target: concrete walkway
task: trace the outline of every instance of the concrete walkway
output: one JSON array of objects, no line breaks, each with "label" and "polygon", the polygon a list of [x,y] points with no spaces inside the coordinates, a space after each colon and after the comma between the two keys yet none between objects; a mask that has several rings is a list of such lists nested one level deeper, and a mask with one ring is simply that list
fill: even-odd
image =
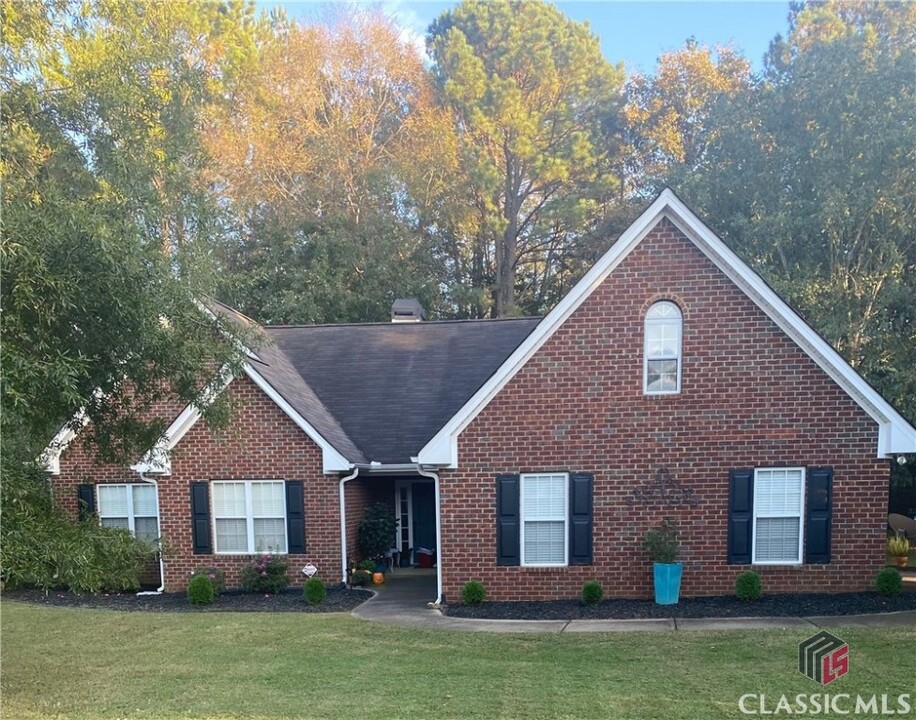
[{"label": "concrete walkway", "polygon": [[401,627],[442,629],[477,632],[526,633],[562,633],[657,631],[714,631],[760,629],[805,629],[810,631],[824,627],[866,628],[900,626],[916,627],[916,610],[880,614],[816,617],[689,618],[606,620],[498,620],[455,618],[443,615],[440,610],[428,606],[436,594],[436,570],[400,569],[388,576],[384,585],[373,587],[377,595],[353,611],[354,616],[364,620]]}]

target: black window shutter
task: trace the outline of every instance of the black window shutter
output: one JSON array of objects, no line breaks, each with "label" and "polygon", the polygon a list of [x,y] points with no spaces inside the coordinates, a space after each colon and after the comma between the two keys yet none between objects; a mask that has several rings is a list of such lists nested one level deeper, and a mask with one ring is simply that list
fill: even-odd
[{"label": "black window shutter", "polygon": [[81,484],[77,486],[78,509],[78,516],[80,521],[84,521],[92,517],[96,513],[94,484]]},{"label": "black window shutter", "polygon": [[832,496],[833,469],[828,467],[816,467],[807,469],[806,515],[805,522],[805,562],[815,564],[829,563],[831,552]]},{"label": "black window shutter", "polygon": [[212,554],[208,482],[192,482],[191,487],[193,554]]},{"label": "black window shutter", "polygon": [[590,565],[593,561],[593,475],[586,473],[571,473],[570,478],[569,501],[569,565]]},{"label": "black window shutter", "polygon": [[305,531],[303,481],[286,481],[286,504],[287,510],[288,554],[305,554]]},{"label": "black window shutter", "polygon": [[750,564],[752,560],[753,488],[754,469],[731,469],[730,473],[729,486],[728,546],[727,563],[732,564]]},{"label": "black window shutter", "polygon": [[504,474],[497,477],[497,565],[504,566],[520,566],[520,475]]}]

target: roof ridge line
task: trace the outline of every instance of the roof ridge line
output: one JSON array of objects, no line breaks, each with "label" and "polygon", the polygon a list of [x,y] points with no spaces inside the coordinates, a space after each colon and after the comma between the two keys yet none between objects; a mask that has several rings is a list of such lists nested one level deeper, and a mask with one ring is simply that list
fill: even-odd
[{"label": "roof ridge line", "polygon": [[383,321],[354,323],[301,324],[263,324],[259,325],[265,330],[282,329],[318,329],[322,328],[391,326],[406,327],[419,327],[431,325],[493,323],[520,321],[541,321],[544,316],[523,316],[521,317],[484,318],[453,319],[447,320],[427,320],[419,322],[400,322],[396,323]]}]

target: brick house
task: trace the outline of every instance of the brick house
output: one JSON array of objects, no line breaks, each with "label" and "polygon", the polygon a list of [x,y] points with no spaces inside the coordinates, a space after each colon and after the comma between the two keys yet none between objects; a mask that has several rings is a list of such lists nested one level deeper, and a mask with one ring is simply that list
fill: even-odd
[{"label": "brick house", "polygon": [[169,590],[183,589],[195,567],[219,566],[231,581],[251,554],[266,550],[288,554],[292,571],[311,561],[327,581],[341,581],[356,551],[356,527],[369,503],[387,502],[399,523],[392,547],[403,565],[415,563],[422,548],[435,552],[437,577],[429,598],[456,598],[467,579],[482,579],[492,600],[575,597],[584,581],[597,578],[611,597],[650,596],[652,568],[638,547],[646,528],[673,517],[681,529],[685,596],[730,593],[737,574],[753,567],[769,592],[864,590],[883,563],[890,457],[916,452],[916,431],[668,189],[647,209],[557,306],[544,318],[426,322],[418,305],[398,301],[390,324],[262,328],[265,342],[250,351],[243,375],[214,381],[213,392],[230,393],[238,406],[231,428],[215,434],[192,407],[162,410],[173,421],[158,446],[130,467],[97,464],[66,427],[45,455],[57,501],[75,514],[81,510],[150,538],[164,536],[173,551],[165,558],[162,584]]}]

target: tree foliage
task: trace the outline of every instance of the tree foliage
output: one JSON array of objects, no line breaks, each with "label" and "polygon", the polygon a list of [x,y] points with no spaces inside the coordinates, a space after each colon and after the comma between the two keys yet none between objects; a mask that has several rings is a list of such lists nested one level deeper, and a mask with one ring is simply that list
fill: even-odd
[{"label": "tree foliage", "polygon": [[[143,419],[143,411],[170,392],[187,402],[198,398],[205,369],[238,360],[234,347],[223,341],[221,322],[200,311],[198,302],[212,287],[205,260],[219,218],[200,175],[206,161],[197,133],[197,117],[214,81],[225,71],[215,50],[220,41],[237,46],[248,17],[241,4],[146,4],[99,0],[85,3],[7,3],[3,4],[2,115],[4,146],[2,165],[2,339],[4,460],[10,463],[19,453],[30,456],[52,436],[54,427],[84,409],[101,448],[112,454],[149,447],[162,428]],[[12,445],[23,436],[32,441]]]},{"label": "tree foliage", "polygon": [[757,268],[861,373],[909,416],[916,417],[916,239],[911,221],[916,205],[916,129],[911,119],[916,100],[912,63],[916,5],[830,2],[794,6],[788,36],[772,43],[761,84],[716,119],[717,133],[711,140],[704,165],[692,174],[678,167],[670,175],[735,248]]},{"label": "tree foliage", "polygon": [[416,48],[402,40],[393,24],[377,13],[348,12],[314,26],[275,27],[261,48],[256,61],[236,78],[224,102],[213,105],[205,136],[216,163],[216,181],[233,214],[233,227],[218,248],[224,273],[223,296],[258,319],[288,322],[386,320],[392,299],[402,294],[417,296],[435,307],[442,268],[423,222],[430,208],[447,189],[456,151],[446,116],[436,105],[432,85]]},{"label": "tree foliage", "polygon": [[555,6],[542,2],[482,2],[467,0],[438,18],[430,27],[428,44],[443,101],[452,113],[461,146],[465,183],[461,188],[473,208],[472,232],[465,240],[471,281],[492,296],[482,295],[478,313],[489,312],[497,316],[539,311],[555,299],[556,290],[569,282],[567,259],[574,251],[576,241],[608,202],[616,198],[617,182],[611,170],[616,158],[614,148],[623,71],[604,60],[597,38],[586,27],[565,17]]},{"label": "tree foliage", "polygon": [[3,516],[0,526],[0,577],[11,586],[31,586],[46,589],[65,587],[78,592],[88,592],[134,590],[139,587],[139,576],[142,566],[154,557],[155,551],[151,546],[138,540],[122,529],[102,527],[96,522],[75,523],[53,504],[49,487],[43,474],[33,468],[6,462],[0,487]]},{"label": "tree foliage", "polygon": [[627,101],[624,111],[626,126],[625,166],[629,192],[644,198],[660,191],[674,168],[688,172],[696,170],[704,161],[707,147],[716,141],[722,130],[718,122],[726,110],[728,103],[751,89],[752,78],[748,61],[731,48],[707,48],[690,38],[682,49],[660,55],[654,76],[637,74],[629,78],[627,84]]}]

